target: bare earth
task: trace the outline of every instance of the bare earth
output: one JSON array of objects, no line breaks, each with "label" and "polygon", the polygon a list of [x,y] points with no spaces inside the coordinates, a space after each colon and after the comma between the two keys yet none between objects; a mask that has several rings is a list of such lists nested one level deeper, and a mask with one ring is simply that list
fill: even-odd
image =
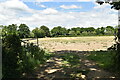
[{"label": "bare earth", "polygon": [[[99,50],[107,50],[107,48],[111,46],[113,43],[114,45],[114,36],[99,36],[95,37],[69,37],[55,38],[42,38],[40,39],[39,37],[39,45],[44,48],[50,51],[54,51],[67,50],[83,51],[91,51],[96,50],[94,51]],[[29,42],[33,42],[36,43],[36,40],[32,40]]]},{"label": "bare earth", "polygon": [[[86,59],[85,56],[90,53],[87,51],[100,50],[105,50],[113,44],[114,44],[114,37],[112,36],[105,36],[99,37],[100,36],[96,37],[72,37],[54,38],[45,38],[39,39],[39,45],[44,48],[50,52],[54,52],[56,54],[48,60],[46,62],[44,65],[40,65],[40,66],[34,73],[27,75],[27,77],[38,78],[43,78],[49,80],[51,80],[55,78],[57,79],[58,78],[80,78],[85,80],[89,78],[95,79],[96,78],[114,78],[119,77],[114,74],[105,70],[102,69],[98,67],[96,63],[92,61]],[[71,54],[73,53],[79,56],[79,61],[77,66],[74,65],[74,67],[68,67],[71,66],[71,65],[67,63],[64,63],[64,58],[60,57],[63,56],[67,53],[67,54]],[[30,42],[36,43],[36,40],[31,40]],[[63,67],[63,66],[67,66],[67,67]],[[70,79],[65,79],[68,80]]]}]

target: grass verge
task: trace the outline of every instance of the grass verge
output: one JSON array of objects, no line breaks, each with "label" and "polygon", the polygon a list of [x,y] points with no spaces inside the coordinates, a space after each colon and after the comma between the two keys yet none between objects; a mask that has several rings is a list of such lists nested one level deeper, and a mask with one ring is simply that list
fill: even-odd
[{"label": "grass verge", "polygon": [[91,54],[87,55],[87,59],[94,61],[98,64],[98,66],[104,69],[111,70],[113,70],[113,61],[114,59],[113,58],[115,54],[115,51],[95,51],[91,52]]}]

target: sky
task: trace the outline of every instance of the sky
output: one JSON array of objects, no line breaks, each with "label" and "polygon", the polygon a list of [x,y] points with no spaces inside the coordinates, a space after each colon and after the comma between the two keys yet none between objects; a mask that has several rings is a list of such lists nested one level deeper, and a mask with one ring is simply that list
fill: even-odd
[{"label": "sky", "polygon": [[53,27],[60,26],[68,28],[77,27],[94,27],[94,28],[110,26],[116,26],[118,23],[118,13],[116,10],[109,8],[112,7],[108,4],[101,5],[97,4],[94,0],[0,0],[0,25],[6,25],[15,24],[20,25],[21,23],[23,24],[27,24],[30,28],[30,30],[34,29],[35,27],[39,27],[43,25],[44,25],[52,29]]}]

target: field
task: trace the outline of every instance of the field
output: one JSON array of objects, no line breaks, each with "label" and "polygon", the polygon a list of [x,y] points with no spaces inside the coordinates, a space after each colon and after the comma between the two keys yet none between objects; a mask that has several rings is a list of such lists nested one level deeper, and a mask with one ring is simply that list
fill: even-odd
[{"label": "field", "polygon": [[[107,48],[111,46],[113,43],[114,45],[114,36],[93,36],[89,37],[66,37],[50,38],[39,38],[39,45],[44,48],[50,51],[56,51],[67,50],[82,51],[90,51],[103,50],[107,50]],[[36,43],[36,40],[31,40],[30,42]]]},{"label": "field", "polygon": [[[114,44],[114,36],[92,36],[90,37],[67,37],[49,38],[39,38],[39,46],[43,48],[49,52],[51,56],[45,63],[36,69],[35,73],[28,75],[25,77],[36,78],[34,77],[40,78],[44,78],[49,80],[50,78],[51,80],[54,78],[80,78],[84,79],[91,78],[114,78],[119,76],[112,72],[109,72],[110,69],[114,69],[111,67],[112,57],[114,53],[115,52],[107,51],[107,48]],[[30,42],[36,43],[36,42],[35,38],[34,40],[30,40]]]}]

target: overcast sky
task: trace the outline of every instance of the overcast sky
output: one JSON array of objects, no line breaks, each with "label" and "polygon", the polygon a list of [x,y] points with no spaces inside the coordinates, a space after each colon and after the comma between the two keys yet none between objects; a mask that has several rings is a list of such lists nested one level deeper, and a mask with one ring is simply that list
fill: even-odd
[{"label": "overcast sky", "polygon": [[31,30],[36,27],[41,27],[39,26],[44,25],[52,29],[53,27],[60,26],[68,28],[75,27],[96,27],[94,28],[101,27],[105,27],[109,25],[110,26],[116,26],[118,23],[118,13],[116,10],[112,9],[111,9],[109,4],[99,5],[93,0],[1,0],[0,3],[0,25],[20,24],[22,23],[27,24],[30,28]]}]

